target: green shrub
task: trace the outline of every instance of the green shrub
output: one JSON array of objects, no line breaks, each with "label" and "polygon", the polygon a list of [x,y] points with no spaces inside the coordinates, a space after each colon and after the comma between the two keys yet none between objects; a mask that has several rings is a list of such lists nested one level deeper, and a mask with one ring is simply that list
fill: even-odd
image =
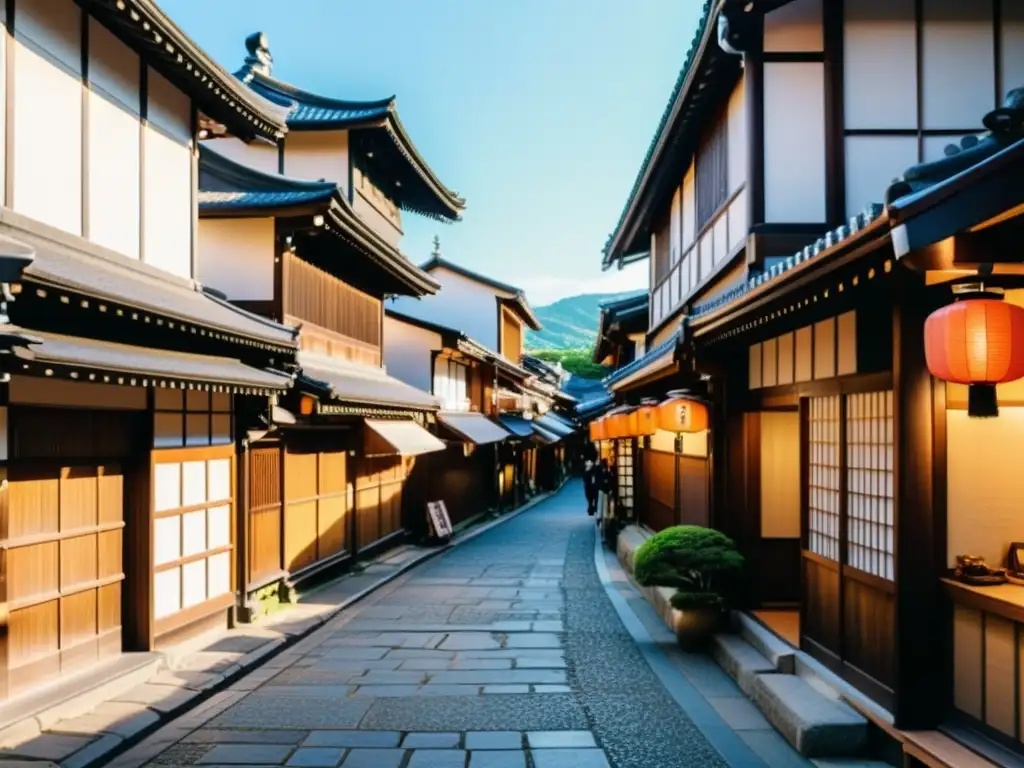
[{"label": "green shrub", "polygon": [[719,531],[698,526],[676,526],[662,531],[649,538],[636,552],[634,560],[634,576],[642,585],[670,587],[678,590],[670,602],[678,610],[690,610],[713,607],[724,610],[733,580],[743,567],[744,561],[731,539]]}]

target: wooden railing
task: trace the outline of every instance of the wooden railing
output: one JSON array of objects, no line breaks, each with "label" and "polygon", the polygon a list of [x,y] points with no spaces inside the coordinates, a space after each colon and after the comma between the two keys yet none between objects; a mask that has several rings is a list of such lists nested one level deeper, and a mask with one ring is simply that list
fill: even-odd
[{"label": "wooden railing", "polygon": [[650,299],[650,327],[654,329],[675,313],[682,304],[707,284],[744,244],[748,231],[745,188],[741,186],[725,201],[719,209],[697,233],[693,240],[670,267],[667,273],[652,289]]},{"label": "wooden railing", "polygon": [[294,254],[286,254],[284,297],[284,314],[316,325],[322,328],[372,346],[379,347],[381,342],[381,301],[354,288],[337,278],[304,261]]}]

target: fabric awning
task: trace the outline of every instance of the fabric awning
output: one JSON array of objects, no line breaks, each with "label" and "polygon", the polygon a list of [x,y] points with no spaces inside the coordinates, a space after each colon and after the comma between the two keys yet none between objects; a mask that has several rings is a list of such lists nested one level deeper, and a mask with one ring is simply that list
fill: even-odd
[{"label": "fabric awning", "polygon": [[468,442],[478,445],[492,444],[504,440],[511,435],[508,431],[495,423],[481,413],[463,412],[440,412],[438,416],[438,421]]},{"label": "fabric awning", "polygon": [[570,436],[576,431],[572,427],[568,426],[555,417],[554,414],[549,412],[537,420],[537,424],[547,431],[552,433],[561,438],[565,438]]},{"label": "fabric awning", "polygon": [[414,421],[408,420],[370,420],[365,420],[364,451],[367,456],[415,456],[445,450],[445,444]]},{"label": "fabric awning", "polygon": [[510,432],[514,436],[520,438],[531,438],[534,433],[532,427],[532,422],[521,417],[507,414],[499,415],[498,420],[504,428]]},{"label": "fabric awning", "polygon": [[559,442],[561,438],[556,434],[546,429],[537,422],[532,422],[532,428],[534,433],[534,437],[540,442],[546,444],[553,444]]},{"label": "fabric awning", "polygon": [[92,339],[16,329],[8,325],[7,330],[24,334],[29,346],[14,348],[18,362],[12,362],[12,373],[24,372],[30,375],[45,375],[45,370],[59,366],[65,369],[60,375],[80,381],[103,383],[130,384],[133,379],[140,385],[147,379],[152,386],[167,383],[195,383],[226,387],[234,390],[283,391],[292,386],[292,377],[280,373],[254,368],[234,359],[194,354],[105,342]]},{"label": "fabric awning", "polygon": [[362,365],[349,364],[326,357],[300,352],[299,357],[303,377],[329,390],[333,398],[340,401],[370,405],[394,406],[422,410],[437,410],[440,402],[432,395],[386,374],[383,369]]}]

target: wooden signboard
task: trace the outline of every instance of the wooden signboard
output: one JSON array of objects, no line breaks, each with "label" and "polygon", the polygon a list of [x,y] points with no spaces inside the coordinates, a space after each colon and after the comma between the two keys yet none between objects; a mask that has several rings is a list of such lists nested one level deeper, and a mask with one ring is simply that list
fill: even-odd
[{"label": "wooden signboard", "polygon": [[448,540],[453,535],[453,529],[447,509],[443,500],[439,500],[427,503],[428,522],[430,531],[429,532],[432,537],[442,541]]}]

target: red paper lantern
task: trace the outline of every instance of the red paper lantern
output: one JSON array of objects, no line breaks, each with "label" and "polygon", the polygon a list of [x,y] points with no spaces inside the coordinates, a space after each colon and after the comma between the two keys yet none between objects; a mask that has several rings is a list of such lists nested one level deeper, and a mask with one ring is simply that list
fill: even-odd
[{"label": "red paper lantern", "polygon": [[589,426],[590,440],[596,442],[606,439],[606,427],[604,417],[590,422]]},{"label": "red paper lantern", "polygon": [[996,385],[1024,377],[1024,308],[994,298],[986,297],[961,300],[935,311],[925,322],[925,354],[927,366],[932,375],[944,381],[969,385],[968,414],[975,417],[998,416]]}]

